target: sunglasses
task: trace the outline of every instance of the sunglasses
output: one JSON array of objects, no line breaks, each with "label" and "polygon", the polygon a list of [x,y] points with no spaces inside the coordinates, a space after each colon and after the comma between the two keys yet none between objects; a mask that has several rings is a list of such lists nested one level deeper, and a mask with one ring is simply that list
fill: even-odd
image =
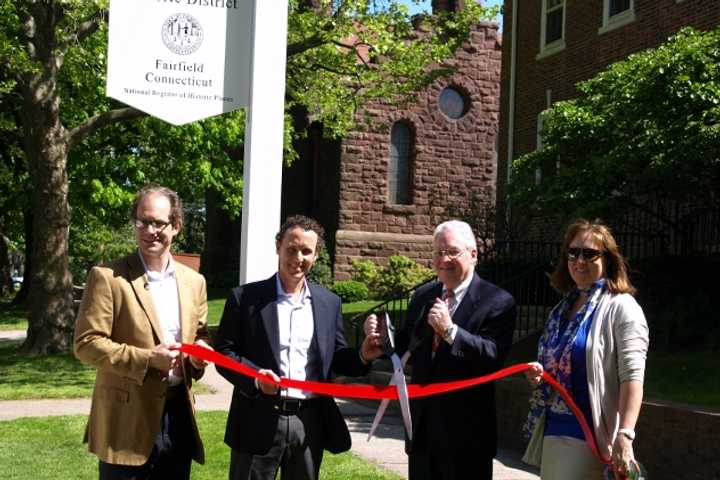
[{"label": "sunglasses", "polygon": [[570,247],[567,251],[567,256],[568,260],[573,261],[577,261],[581,256],[588,262],[596,260],[599,257],[604,254],[604,252],[596,249],[586,248]]}]

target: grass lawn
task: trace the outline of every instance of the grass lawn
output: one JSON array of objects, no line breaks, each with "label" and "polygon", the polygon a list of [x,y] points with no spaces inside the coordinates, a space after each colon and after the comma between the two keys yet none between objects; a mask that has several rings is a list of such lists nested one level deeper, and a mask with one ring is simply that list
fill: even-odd
[{"label": "grass lawn", "polygon": [[[95,456],[87,452],[86,445],[81,443],[86,420],[86,416],[64,416],[62,417],[29,418],[0,422],[0,462],[4,479],[52,480],[64,478],[81,479],[97,479],[97,461]],[[229,449],[223,442],[226,417],[226,412],[199,412],[198,421],[205,447],[206,465],[193,464],[191,479],[196,480],[205,480],[227,478],[229,459]],[[402,477],[384,471],[349,453],[334,455],[326,453],[322,465],[320,477],[329,479],[396,480]]]},{"label": "grass lawn", "polygon": [[[21,342],[9,341],[0,341],[0,400],[82,398],[87,398],[91,396],[95,380],[95,369],[80,362],[70,354],[55,355],[29,358],[17,355],[16,351]],[[195,382],[192,389],[196,394],[209,393],[210,389],[204,385]]]},{"label": "grass lawn", "polygon": [[720,368],[720,352],[708,350],[692,350],[673,353],[655,352],[649,352],[646,368],[644,398],[649,399],[661,399],[681,403],[720,408],[720,384],[718,380],[718,372]]},{"label": "grass lawn", "polygon": [[[228,292],[210,291],[208,297],[208,324],[211,326],[219,325],[220,319],[222,315]],[[343,316],[346,320],[359,313],[365,312],[376,305],[381,301],[373,300],[354,302],[342,305]]]},{"label": "grass lawn", "polygon": [[223,311],[226,300],[226,298],[208,299],[208,326],[215,326],[219,325],[220,321]]},{"label": "grass lawn", "polygon": [[55,355],[29,358],[17,355],[16,351],[20,342],[0,342],[0,400],[71,398],[83,398],[91,395],[95,377],[95,369],[82,364],[70,354]]},{"label": "grass lawn", "polygon": [[0,330],[27,330],[26,310],[22,307],[16,306],[11,306],[11,299],[7,298],[0,299]]}]

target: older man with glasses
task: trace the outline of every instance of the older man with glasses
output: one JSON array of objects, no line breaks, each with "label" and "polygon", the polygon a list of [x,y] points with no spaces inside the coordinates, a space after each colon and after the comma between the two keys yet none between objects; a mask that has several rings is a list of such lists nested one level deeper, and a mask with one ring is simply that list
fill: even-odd
[{"label": "older man with glasses", "polygon": [[[433,244],[433,265],[439,280],[417,289],[408,308],[407,323],[396,339],[398,353],[411,350],[412,384],[425,384],[466,379],[488,374],[498,370],[508,354],[512,341],[516,315],[516,306],[513,297],[498,287],[480,278],[474,271],[478,255],[475,237],[469,225],[464,222],[453,220],[440,224],[435,230]],[[406,443],[406,450],[409,455],[409,479],[416,480],[492,479],[493,458],[496,454],[496,427],[494,387],[489,383],[449,393],[412,400],[413,440]]]},{"label": "older man with glasses", "polygon": [[85,437],[89,450],[99,458],[99,479],[188,479],[192,460],[204,462],[203,448],[195,421],[191,388],[192,379],[199,379],[206,364],[193,357],[183,357],[178,350],[180,343],[197,343],[208,348],[206,283],[203,276],[174,261],[169,249],[183,222],[182,204],[176,192],[162,186],[147,186],[138,193],[131,210],[138,250],[130,255],[91,269],[76,323],[74,348],[77,358],[98,370]]}]

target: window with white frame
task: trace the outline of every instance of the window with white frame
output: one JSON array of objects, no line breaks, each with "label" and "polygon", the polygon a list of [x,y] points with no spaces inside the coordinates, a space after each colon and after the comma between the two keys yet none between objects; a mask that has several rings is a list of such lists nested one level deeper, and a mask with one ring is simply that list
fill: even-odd
[{"label": "window with white frame", "polygon": [[635,20],[634,9],[634,0],[603,0],[603,24],[599,31],[601,34],[619,27],[631,22]]},{"label": "window with white frame", "polygon": [[[542,165],[537,166],[535,171],[534,180],[535,185],[538,186],[542,184],[545,177],[554,175],[560,170],[561,166],[560,157],[557,156],[554,164],[550,161],[544,161]],[[547,114],[547,110],[538,114],[536,125],[536,150],[543,150],[543,145],[542,134],[543,134],[545,115]]]},{"label": "window with white frame", "polygon": [[541,27],[540,50],[538,57],[541,57],[549,55],[565,48],[564,34],[565,30],[565,0],[542,0]]}]

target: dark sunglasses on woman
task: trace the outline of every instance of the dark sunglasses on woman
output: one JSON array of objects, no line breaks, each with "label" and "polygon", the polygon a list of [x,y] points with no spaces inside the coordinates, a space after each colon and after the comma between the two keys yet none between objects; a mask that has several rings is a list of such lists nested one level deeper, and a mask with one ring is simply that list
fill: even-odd
[{"label": "dark sunglasses on woman", "polygon": [[582,256],[586,261],[590,262],[595,260],[605,252],[595,249],[587,248],[569,247],[567,251],[567,256],[568,260],[572,261],[576,261]]}]

